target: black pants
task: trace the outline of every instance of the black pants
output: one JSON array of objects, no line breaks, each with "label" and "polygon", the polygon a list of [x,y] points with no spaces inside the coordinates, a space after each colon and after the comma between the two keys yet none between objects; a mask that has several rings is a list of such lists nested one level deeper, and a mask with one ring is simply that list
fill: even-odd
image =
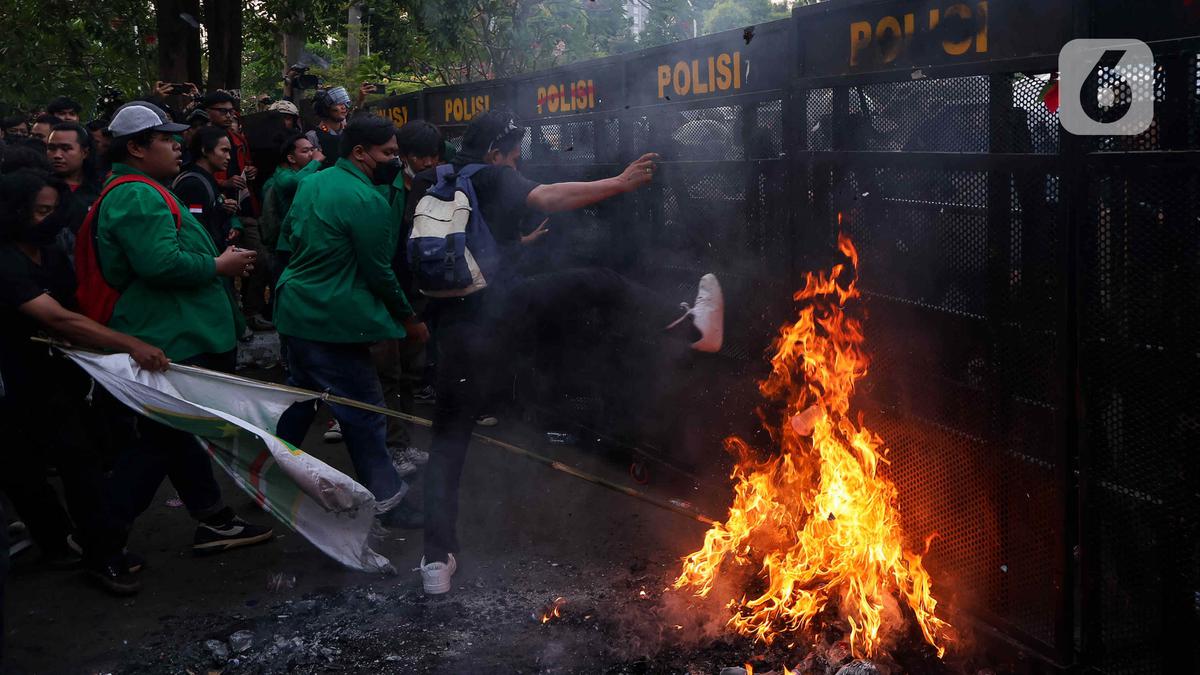
[{"label": "black pants", "polygon": [[4,618],[5,600],[5,587],[9,566],[9,543],[7,534],[8,526],[8,520],[3,507],[3,503],[0,503],[0,673],[4,673],[4,639],[6,634]]},{"label": "black pants", "polygon": [[[48,360],[36,381],[10,384],[6,397],[0,400],[0,416],[6,429],[15,430],[15,438],[27,439],[26,443],[8,445],[0,456],[0,485],[27,526],[31,537],[45,554],[66,553],[66,538],[74,530],[89,565],[106,562],[124,547],[124,532],[105,497],[104,478],[101,453],[91,441],[86,407],[91,381],[76,365],[56,356]],[[62,483],[67,511],[63,509],[57,493],[46,479],[48,464],[56,467]]]},{"label": "black pants", "polygon": [[[127,530],[151,504],[164,478],[168,478],[191,515],[200,521],[224,510],[220,488],[215,479],[210,457],[193,435],[141,416],[136,419],[137,439],[118,457],[109,486],[109,495],[115,517]],[[236,364],[236,351],[221,354],[206,354],[184,360],[180,363],[225,372],[233,372]]]},{"label": "black pants", "polygon": [[425,556],[428,561],[446,560],[446,554],[459,551],[456,527],[459,502],[459,485],[469,442],[485,394],[492,389],[497,367],[507,363],[522,345],[532,329],[556,320],[570,318],[589,308],[601,308],[628,334],[657,335],[683,314],[677,303],[669,302],[649,289],[605,268],[583,268],[536,275],[500,288],[489,288],[463,298],[436,299],[430,301],[429,314],[435,325],[437,345],[437,403],[433,420],[433,437],[430,460],[425,469]]}]

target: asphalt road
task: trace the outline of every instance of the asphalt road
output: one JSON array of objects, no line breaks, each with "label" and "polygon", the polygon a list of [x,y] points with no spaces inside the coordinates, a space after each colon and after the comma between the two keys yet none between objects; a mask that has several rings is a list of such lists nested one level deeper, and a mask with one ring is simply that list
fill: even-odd
[{"label": "asphalt road", "polygon": [[[452,593],[430,601],[422,594],[417,566],[421,549],[421,532],[394,531],[377,546],[401,572],[393,578],[351,572],[332,562],[299,535],[279,528],[273,543],[205,558],[193,558],[189,549],[194,525],[183,508],[169,506],[174,489],[165,481],[151,510],[139,520],[128,546],[148,558],[143,591],[133,599],[114,599],[84,584],[77,573],[27,569],[17,571],[9,582],[7,662],[11,673],[204,672],[206,668],[231,672],[348,670],[358,672],[589,672],[597,657],[616,664],[645,658],[650,638],[630,637],[636,649],[607,643],[623,631],[622,616],[605,616],[597,607],[656,598],[671,575],[676,559],[698,545],[705,529],[700,524],[495,449],[475,443],[465,471],[461,519],[462,554]],[[539,434],[510,419],[492,433],[632,486],[622,459],[546,443]],[[246,629],[255,633],[255,643],[236,662],[218,663],[203,643]],[[351,473],[344,446],[322,442],[323,415],[306,441],[304,449]],[[223,475],[219,476],[227,499],[240,513],[260,523],[269,519]],[[565,620],[544,625],[530,617],[559,596],[566,597]],[[416,430],[417,443],[427,448],[427,431]],[[552,639],[563,625],[571,640]],[[272,578],[282,576],[285,587],[272,590]],[[694,499],[695,495],[659,492],[663,495]],[[665,619],[650,622],[652,634]]]}]

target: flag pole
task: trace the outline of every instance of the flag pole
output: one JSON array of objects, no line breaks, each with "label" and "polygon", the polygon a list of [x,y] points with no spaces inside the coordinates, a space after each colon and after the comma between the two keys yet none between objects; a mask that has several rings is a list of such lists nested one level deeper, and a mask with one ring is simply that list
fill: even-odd
[{"label": "flag pole", "polygon": [[[471,437],[482,443],[528,459],[559,472],[689,518],[708,526],[715,524],[715,520],[680,500],[663,499],[578,469],[553,459],[499,439],[473,432]],[[255,379],[194,366],[170,363],[168,368],[176,371],[198,374],[217,379],[302,395],[328,402],[377,413],[428,428],[432,428],[432,421],[424,418],[340,396]],[[56,340],[34,336],[30,340],[57,348],[73,350],[98,355],[109,355],[109,353],[84,347],[69,345]]]}]

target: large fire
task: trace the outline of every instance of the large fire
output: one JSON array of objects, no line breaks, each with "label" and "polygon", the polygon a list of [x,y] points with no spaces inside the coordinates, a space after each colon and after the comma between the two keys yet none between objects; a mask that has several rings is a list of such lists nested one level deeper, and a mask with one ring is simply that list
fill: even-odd
[{"label": "large fire", "polygon": [[879,474],[880,462],[887,462],[881,439],[850,414],[850,400],[857,381],[866,375],[869,361],[863,349],[862,323],[844,313],[846,302],[857,297],[857,251],[843,233],[837,243],[850,264],[836,264],[827,272],[807,275],[805,287],[793,296],[803,306],[795,323],[783,327],[774,347],[771,374],[758,386],[765,399],[785,405],[785,423],[766,425],[781,452],[760,454],[738,437],[727,439],[726,446],[738,458],[730,479],[735,482],[735,496],[727,521],[711,526],[701,549],[685,557],[675,588],[691,587],[699,596],[709,596],[724,565],[757,565],[767,587],[757,598],[732,597],[729,627],[770,644],[776,637],[812,628],[815,617],[833,607],[849,627],[849,645],[855,657],[872,658],[884,650],[884,623],[898,615],[896,597],[907,605],[928,642],[943,656],[951,627],[936,615],[930,576],[922,565],[922,554],[903,549],[895,485]]}]

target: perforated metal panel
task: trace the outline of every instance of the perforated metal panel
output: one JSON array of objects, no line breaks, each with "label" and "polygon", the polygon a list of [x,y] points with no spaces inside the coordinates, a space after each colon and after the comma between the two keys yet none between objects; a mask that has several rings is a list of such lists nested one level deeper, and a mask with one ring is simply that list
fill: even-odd
[{"label": "perforated metal panel", "polygon": [[[513,85],[520,105],[534,111],[522,153],[525,174],[543,181],[586,180],[615,175],[642,152],[659,152],[663,160],[652,186],[576,213],[559,215],[547,265],[597,264],[616,269],[672,299],[689,300],[701,273],[717,272],[727,298],[726,347],[686,384],[695,395],[674,412],[721,411],[677,428],[665,421],[630,433],[668,436],[662,449],[711,466],[719,437],[734,429],[732,411],[754,409],[753,382],[776,326],[795,315],[789,299],[805,271],[829,266],[838,229],[849,233],[859,252],[871,370],[858,395],[868,425],[886,441],[909,545],[939,533],[927,558],[939,598],[1049,660],[1108,673],[1196,672],[1200,665],[1200,358],[1200,63],[1200,11],[1184,2],[1147,10],[1137,0],[990,2],[984,31],[961,17],[928,27],[920,10],[903,40],[848,53],[847,27],[914,11],[903,0],[835,1],[798,9],[789,26],[797,54],[732,32],[533,76]],[[1061,45],[1070,38],[1145,35],[1155,49],[1155,65],[1127,76],[1125,90],[1112,70],[1101,68],[1081,96],[1152,97],[1157,110],[1151,129],[1133,136],[1070,137],[1046,98]],[[648,380],[590,315],[580,319],[597,337],[587,352],[559,354],[572,367],[531,395],[531,402],[604,429],[624,429]],[[711,75],[708,58],[739,51],[743,89],[682,91]],[[570,93],[570,111],[524,94],[553,86]],[[758,28],[778,37],[780,23]]]},{"label": "perforated metal panel", "polygon": [[1093,629],[1101,661],[1109,672],[1134,673],[1169,672],[1189,650],[1195,662],[1200,594],[1200,462],[1195,451],[1200,443],[1200,368],[1197,289],[1200,248],[1196,242],[1200,203],[1200,173],[1193,167],[1099,171],[1088,181],[1089,205],[1083,238],[1082,321],[1082,381],[1091,466],[1086,530],[1092,545],[1096,615]]}]

